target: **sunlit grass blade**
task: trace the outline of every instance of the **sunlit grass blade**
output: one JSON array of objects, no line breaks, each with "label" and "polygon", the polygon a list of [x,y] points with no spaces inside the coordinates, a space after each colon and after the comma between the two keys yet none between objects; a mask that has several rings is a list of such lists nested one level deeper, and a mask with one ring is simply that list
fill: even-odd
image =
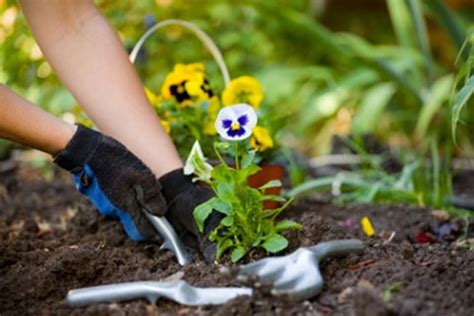
[{"label": "sunlit grass blade", "polygon": [[435,138],[431,142],[431,146],[432,168],[432,177],[433,189],[432,204],[435,206],[440,206],[442,203],[444,198],[441,194],[441,183],[440,185],[441,177],[441,164],[438,147]]},{"label": "sunlit grass blade", "polygon": [[426,61],[426,72],[428,81],[431,85],[433,78],[433,69],[434,67],[432,55],[430,51],[429,37],[427,32],[423,14],[421,7],[420,0],[406,0],[407,4],[414,28],[415,32],[415,36],[417,43],[417,45],[422,53],[425,57]]},{"label": "sunlit grass blade", "polygon": [[[461,50],[466,35],[465,31],[454,15],[447,7],[443,0],[424,0],[425,5],[427,6],[438,21],[449,35],[457,49],[457,50]],[[463,50],[462,55],[464,59],[468,59],[468,51]]]},{"label": "sunlit grass blade", "polygon": [[393,26],[399,42],[402,46],[414,48],[415,46],[415,39],[413,35],[413,26],[409,10],[404,0],[387,0],[387,5]]},{"label": "sunlit grass blade", "polygon": [[362,99],[352,122],[352,130],[354,134],[359,135],[374,132],[378,124],[380,117],[389,103],[396,90],[396,89],[393,83],[383,83],[370,88]]},{"label": "sunlit grass blade", "polygon": [[453,75],[449,74],[439,79],[435,82],[430,90],[429,95],[426,102],[421,109],[420,113],[415,130],[415,133],[418,139],[422,139],[426,134],[429,128],[431,122],[433,118],[436,114],[447,101],[449,101],[449,96],[453,86],[454,80]]},{"label": "sunlit grass blade", "polygon": [[452,133],[454,141],[456,141],[456,129],[458,122],[459,124],[461,112],[473,95],[474,93],[474,75],[468,79],[466,84],[455,94],[453,102],[452,111]]}]

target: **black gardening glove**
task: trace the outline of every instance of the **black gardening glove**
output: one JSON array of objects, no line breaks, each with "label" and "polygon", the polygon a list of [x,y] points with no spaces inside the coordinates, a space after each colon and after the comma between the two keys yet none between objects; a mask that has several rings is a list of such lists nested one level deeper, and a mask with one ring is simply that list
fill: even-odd
[{"label": "black gardening glove", "polygon": [[77,131],[66,147],[55,158],[54,163],[74,174],[74,180],[78,190],[89,198],[102,215],[119,218],[126,232],[130,238],[137,241],[148,240],[160,240],[160,237],[141,209],[145,208],[154,214],[161,216],[165,214],[167,210],[166,202],[161,192],[161,185],[149,168],[145,165],[123,145],[114,139],[80,125],[78,125]]},{"label": "black gardening glove", "polygon": [[200,233],[194,218],[193,212],[196,207],[215,196],[213,191],[207,186],[197,183],[192,183],[192,176],[185,176],[182,169],[178,169],[164,175],[159,179],[162,185],[162,191],[168,204],[168,211],[165,215],[186,245],[198,249],[203,255],[207,262],[211,262],[215,261],[217,248],[215,243],[209,241],[209,235],[218,225],[223,217],[220,213],[214,212],[207,218],[204,224],[204,231]]}]

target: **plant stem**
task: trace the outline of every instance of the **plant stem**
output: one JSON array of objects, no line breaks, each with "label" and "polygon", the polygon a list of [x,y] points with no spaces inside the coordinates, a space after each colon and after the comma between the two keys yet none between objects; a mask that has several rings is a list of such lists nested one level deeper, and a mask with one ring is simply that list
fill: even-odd
[{"label": "plant stem", "polygon": [[234,142],[234,150],[235,166],[236,170],[239,170],[240,168],[239,164],[239,160],[238,143],[236,142]]},{"label": "plant stem", "polygon": [[214,149],[217,156],[220,161],[223,165],[227,166],[226,162],[225,161],[221,155],[218,149],[214,143]]}]

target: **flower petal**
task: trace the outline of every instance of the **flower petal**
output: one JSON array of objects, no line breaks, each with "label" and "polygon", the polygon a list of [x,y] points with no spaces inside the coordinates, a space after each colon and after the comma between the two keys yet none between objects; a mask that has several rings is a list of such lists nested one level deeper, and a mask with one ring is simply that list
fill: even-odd
[{"label": "flower petal", "polygon": [[[245,139],[251,136],[253,128],[256,126],[257,120],[257,116],[253,108],[247,104],[238,104],[236,105],[230,106],[222,108],[219,113],[215,122],[216,129],[220,136],[227,140],[236,141]],[[237,129],[233,128],[233,125],[238,127]]]}]

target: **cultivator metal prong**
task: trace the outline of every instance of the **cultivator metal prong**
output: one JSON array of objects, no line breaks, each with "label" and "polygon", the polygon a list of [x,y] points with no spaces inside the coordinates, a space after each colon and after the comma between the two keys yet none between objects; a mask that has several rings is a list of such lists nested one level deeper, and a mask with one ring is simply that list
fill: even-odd
[{"label": "cultivator metal prong", "polygon": [[285,256],[268,258],[240,267],[238,278],[243,279],[246,277],[257,277],[261,283],[273,284],[273,288],[272,293],[276,295],[286,294],[295,300],[304,300],[315,296],[322,290],[324,282],[319,267],[319,263],[327,257],[347,255],[351,253],[361,253],[364,249],[364,244],[359,240],[335,240],[321,243],[311,247],[297,249],[295,252]]}]

